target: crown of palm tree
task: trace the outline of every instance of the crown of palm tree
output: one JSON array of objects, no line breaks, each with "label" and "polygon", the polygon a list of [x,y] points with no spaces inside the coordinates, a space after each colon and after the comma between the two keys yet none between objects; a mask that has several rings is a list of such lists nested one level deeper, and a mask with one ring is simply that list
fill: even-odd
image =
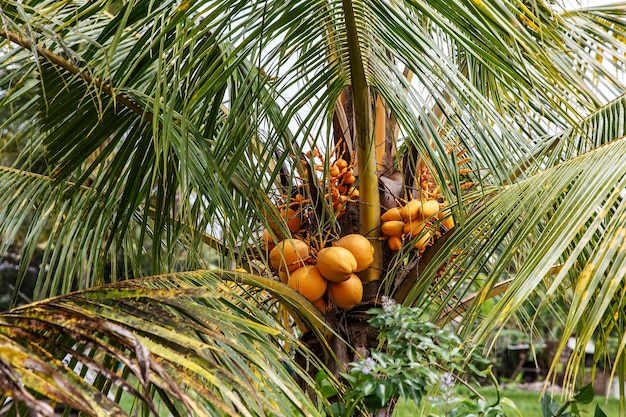
[{"label": "crown of palm tree", "polygon": [[[461,314],[459,334],[485,341],[514,316],[532,328],[537,310],[553,311],[562,333],[559,353],[572,333],[583,341],[615,335],[621,342],[617,358],[623,365],[624,329],[624,182],[626,167],[623,68],[626,51],[623,5],[564,11],[543,2],[505,1],[182,1],[5,1],[0,6],[2,24],[0,54],[2,165],[0,169],[0,230],[2,253],[18,246],[22,260],[12,305],[20,300],[20,288],[31,260],[41,259],[42,267],[33,289],[34,303],[0,315],[0,388],[34,415],[51,411],[39,395],[95,415],[121,410],[113,403],[130,393],[158,415],[157,397],[171,413],[226,414],[314,414],[318,412],[295,381],[315,386],[285,346],[323,367],[289,330],[312,329],[323,344],[336,329],[307,300],[274,278],[259,237],[263,228],[274,224],[275,239],[291,234],[276,207],[289,205],[302,189],[310,201],[310,236],[319,245],[356,228],[376,244],[378,262],[365,279],[380,283],[380,293],[422,308],[430,317],[444,322]],[[381,259],[379,185],[398,183],[404,200],[418,191],[414,172],[424,166],[457,224],[422,255],[406,250]],[[350,159],[359,178],[360,198],[342,219],[325,196],[330,163],[340,152]],[[575,380],[582,351],[573,356],[569,377]],[[325,158],[316,175],[312,149]],[[99,374],[92,384],[83,381],[88,369]],[[373,157],[382,142],[385,162]],[[484,301],[497,295],[497,301],[485,312]],[[169,274],[138,280],[123,280],[150,274]]]}]

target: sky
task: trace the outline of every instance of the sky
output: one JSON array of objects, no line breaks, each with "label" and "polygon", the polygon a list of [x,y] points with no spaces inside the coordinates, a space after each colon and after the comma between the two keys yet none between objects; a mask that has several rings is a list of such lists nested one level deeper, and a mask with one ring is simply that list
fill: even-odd
[{"label": "sky", "polygon": [[560,0],[568,7],[575,8],[600,6],[610,4],[615,4],[619,3],[626,4],[623,0],[622,1],[618,0]]}]

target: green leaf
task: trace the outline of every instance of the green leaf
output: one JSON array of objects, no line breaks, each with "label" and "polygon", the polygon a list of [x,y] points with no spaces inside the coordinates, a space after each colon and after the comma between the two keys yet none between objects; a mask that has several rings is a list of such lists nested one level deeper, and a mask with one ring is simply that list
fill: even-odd
[{"label": "green leaf", "polygon": [[594,413],[594,417],[607,417],[607,416],[603,411],[597,403],[595,409]]},{"label": "green leaf", "polygon": [[549,395],[544,395],[541,399],[541,408],[543,417],[553,417],[559,409],[559,404],[554,401]]},{"label": "green leaf", "polygon": [[593,388],[593,383],[589,383],[576,392],[573,398],[577,403],[584,404],[588,404],[592,402],[595,397],[595,394]]},{"label": "green leaf", "polygon": [[391,398],[395,396],[397,391],[390,381],[382,380],[377,383],[374,395],[377,397],[380,402],[380,407],[384,407],[387,405]]},{"label": "green leaf", "polygon": [[328,409],[330,416],[334,416],[338,417],[341,416],[350,417],[346,415],[346,404],[342,402],[333,402]]},{"label": "green leaf", "polygon": [[[507,397],[501,397],[500,399],[500,403],[505,405],[509,408],[512,409],[515,414],[519,417],[524,417],[521,413],[514,401]],[[543,410],[543,404],[542,406],[542,412]]]},{"label": "green leaf", "polygon": [[[132,403],[147,405],[152,415],[160,415],[155,404],[161,401],[182,412],[200,415],[230,414],[317,415],[316,408],[296,380],[314,388],[315,383],[292,356],[281,347],[279,341],[297,346],[297,342],[281,322],[234,286],[226,285],[217,271],[156,276],[140,280],[129,280],[28,305],[0,314],[0,351],[4,352],[0,366],[0,381],[14,381],[0,392],[0,398],[9,408],[24,404],[34,410],[41,407],[40,401],[26,391],[92,415],[104,415],[105,408],[115,415],[125,414],[106,394],[120,395]],[[298,347],[293,352],[309,361],[309,365],[324,370],[314,356]],[[96,377],[97,384],[84,373],[88,368]]]},{"label": "green leaf", "polygon": [[339,392],[337,388],[332,384],[329,377],[327,373],[321,370],[317,372],[315,379],[316,383],[316,388],[325,398],[329,398],[338,394]]},{"label": "green leaf", "polygon": [[376,381],[370,379],[366,379],[358,388],[364,397],[365,396],[369,396],[375,393],[376,390],[378,385]]}]

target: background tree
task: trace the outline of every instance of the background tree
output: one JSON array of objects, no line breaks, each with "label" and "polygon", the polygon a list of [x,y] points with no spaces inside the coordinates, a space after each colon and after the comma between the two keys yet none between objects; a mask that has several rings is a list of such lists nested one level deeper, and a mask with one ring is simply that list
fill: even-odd
[{"label": "background tree", "polygon": [[[362,314],[381,294],[422,309],[429,318],[444,322],[461,313],[460,336],[486,342],[534,294],[553,309],[555,296],[562,301],[563,332],[557,355],[573,333],[581,342],[569,365],[568,382],[579,379],[586,340],[615,334],[621,342],[614,369],[625,375],[623,232],[625,157],[622,71],[625,53],[622,6],[566,12],[545,2],[309,1],[20,2],[2,1],[2,113],[4,142],[21,150],[11,165],[0,168],[0,230],[4,252],[24,229],[22,274],[39,246],[43,248],[41,271],[32,296],[39,302],[4,313],[0,333],[0,387],[34,413],[49,411],[37,395],[95,414],[116,410],[124,388],[156,415],[155,397],[173,412],[263,414],[316,413],[316,408],[297,386],[287,368],[313,386],[302,363],[286,353],[293,348],[314,367],[336,367],[367,351],[374,341]],[[265,228],[274,242],[298,234],[317,251],[350,232],[366,236],[375,247],[374,265],[361,273],[365,298],[355,309],[319,312],[309,301],[279,281],[260,235]],[[381,214],[410,200],[438,200],[438,211],[453,217],[454,224],[444,225],[445,217],[432,217],[420,234],[405,233],[397,252],[381,241]],[[497,294],[501,298],[484,318],[479,314],[482,301]],[[90,384],[70,372],[80,361],[83,376],[98,374]],[[341,158],[348,165],[338,175],[332,170]],[[346,181],[351,168],[359,197]],[[158,277],[127,281],[123,279],[163,273]],[[117,392],[109,400],[99,392]],[[292,216],[300,223],[291,231]]]}]

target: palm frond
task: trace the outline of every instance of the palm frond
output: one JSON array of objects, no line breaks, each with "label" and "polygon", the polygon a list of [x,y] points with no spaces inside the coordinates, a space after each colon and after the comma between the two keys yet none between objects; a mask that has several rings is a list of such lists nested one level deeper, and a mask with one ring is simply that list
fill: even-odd
[{"label": "palm frond", "polygon": [[622,95],[573,125],[557,134],[549,136],[540,142],[537,147],[520,166],[511,179],[523,174],[531,175],[538,170],[545,169],[556,165],[609,143],[626,135],[625,121],[626,117],[626,96]]},{"label": "palm frond", "polygon": [[225,284],[223,280],[250,279],[238,273],[198,271],[132,280],[45,300],[1,314],[0,339],[0,389],[2,401],[2,415],[20,415],[27,411],[34,415],[49,415],[56,406],[57,413],[67,407],[89,415],[130,415],[142,409],[147,415],[189,415],[318,415],[317,409],[302,388],[315,384],[299,363],[315,368],[320,365],[313,355],[299,347],[293,334],[281,324],[267,308],[249,298],[242,287]]},{"label": "palm frond", "polygon": [[[603,328],[615,328],[612,311],[623,307],[624,272],[621,251],[623,236],[623,219],[624,159],[626,155],[626,141],[620,139],[523,180],[502,190],[494,188],[483,190],[485,198],[476,204],[466,224],[458,229],[445,243],[422,273],[404,303],[425,302],[428,298],[419,293],[429,293],[444,300],[434,313],[439,316],[446,304],[479,288],[472,306],[463,317],[463,332],[479,340],[486,340],[534,295],[549,304],[556,295],[565,297],[568,309],[557,355],[562,351],[568,338],[575,334],[582,346]],[[479,320],[481,303],[501,281],[508,281],[507,290],[487,315]],[[592,178],[586,172],[596,172]],[[611,170],[602,169],[611,165]]]},{"label": "palm frond", "polygon": [[[246,220],[268,202],[264,196],[272,193],[284,161],[292,175],[302,172],[299,161],[302,150],[320,143],[327,150],[328,116],[350,70],[340,2],[289,2],[289,6],[258,2],[191,2],[181,9],[176,2],[163,2],[154,9],[147,0],[109,15],[95,4],[54,7],[48,3],[21,6],[9,2],[3,12],[11,38],[40,58],[29,63],[40,71],[39,94],[45,114],[46,140],[34,141],[34,157],[45,155],[49,173],[62,178],[71,173],[75,182],[93,181],[106,198],[120,201],[116,215],[109,214],[112,233],[106,245],[120,248],[118,231],[128,227],[133,217],[143,212],[137,246],[143,248],[142,237],[151,232],[170,254],[177,239],[188,240],[190,250],[200,243],[198,236],[181,236],[168,218],[178,219],[201,230],[212,228],[222,232],[225,246],[234,247],[251,242],[258,228]],[[507,168],[529,148],[525,138],[509,127],[511,119],[499,113],[502,92],[481,91],[482,78],[458,68],[458,63],[473,61],[493,77],[488,85],[514,92],[512,99],[541,106],[546,120],[565,118],[554,104],[557,88],[571,88],[571,97],[583,96],[586,104],[597,100],[554,63],[547,51],[535,46],[536,35],[526,22],[524,31],[512,30],[503,22],[512,17],[523,20],[512,7],[484,3],[482,7],[453,4],[358,2],[356,19],[363,32],[360,40],[370,84],[384,95],[407,138],[429,160],[441,183],[460,183],[454,162],[447,158],[438,131],[451,129],[470,152],[480,142],[481,152],[472,154],[476,167],[482,171],[478,182],[507,180]],[[572,30],[547,9],[537,10],[538,25],[555,37],[558,30]],[[37,47],[65,60],[75,71],[41,64],[46,55],[37,52]],[[153,271],[167,264],[157,244],[152,246]],[[445,109],[446,122],[431,120],[429,110],[435,103]],[[418,75],[418,83],[407,84],[399,71],[405,65]],[[54,99],[77,101],[80,110],[54,104]],[[290,127],[305,109],[310,109],[293,134]],[[201,195],[192,207],[181,196]],[[152,211],[156,224],[148,226],[146,211]],[[283,92],[300,88],[290,99]],[[548,36],[552,48],[563,47]],[[241,259],[228,258],[223,261],[241,263]],[[276,150],[282,156],[274,165]],[[132,257],[141,258],[141,248]]]}]

